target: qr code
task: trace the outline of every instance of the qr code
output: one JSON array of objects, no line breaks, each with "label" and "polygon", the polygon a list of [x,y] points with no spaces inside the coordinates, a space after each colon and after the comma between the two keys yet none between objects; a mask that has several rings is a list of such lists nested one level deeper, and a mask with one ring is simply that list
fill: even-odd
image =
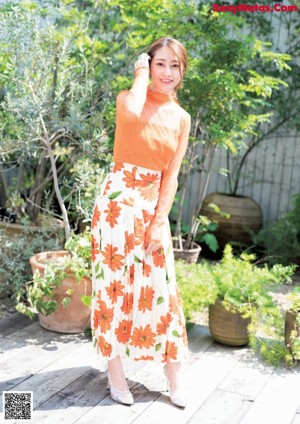
[{"label": "qr code", "polygon": [[22,392],[16,391],[15,392],[9,391],[3,391],[3,410],[4,420],[32,420],[32,413],[33,405],[32,407],[33,395],[33,391],[26,391]]}]

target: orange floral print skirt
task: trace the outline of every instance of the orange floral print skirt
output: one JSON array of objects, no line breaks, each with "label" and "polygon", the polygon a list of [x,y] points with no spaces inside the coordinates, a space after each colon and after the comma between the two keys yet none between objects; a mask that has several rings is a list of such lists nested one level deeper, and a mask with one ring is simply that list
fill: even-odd
[{"label": "orange floral print skirt", "polygon": [[113,162],[111,170],[105,178],[95,201],[91,226],[92,232],[92,273],[93,289],[91,322],[93,341],[99,355],[99,369],[103,371],[107,370],[107,361],[118,355],[135,361],[144,360],[155,361],[160,363],[173,362],[181,362],[187,357],[187,337],[180,296],[176,283],[174,260],[170,227],[167,219],[162,238],[162,246],[156,251],[146,255],[144,241],[146,231],[155,214],[155,209],[159,196],[161,172],[127,163]]}]

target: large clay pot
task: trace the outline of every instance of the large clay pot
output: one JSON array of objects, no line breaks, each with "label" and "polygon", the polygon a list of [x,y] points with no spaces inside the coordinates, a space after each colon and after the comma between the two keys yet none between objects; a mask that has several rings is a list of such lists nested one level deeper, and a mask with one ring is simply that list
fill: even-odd
[{"label": "large clay pot", "polygon": [[[185,249],[182,250],[178,248],[173,248],[174,256],[174,260],[181,259],[188,263],[197,263],[200,254],[201,248],[197,243],[193,242],[192,243],[192,248],[187,250]],[[183,244],[185,240],[183,238]]]},{"label": "large clay pot", "polygon": [[[224,248],[225,244],[231,241],[236,241],[245,244],[251,244],[251,238],[250,233],[251,231],[255,233],[261,229],[263,222],[263,215],[260,207],[251,197],[237,196],[233,196],[221,193],[211,193],[204,199],[201,213],[209,218],[218,221],[219,226],[215,233],[219,243],[220,248]],[[213,209],[208,206],[211,203],[216,204],[222,211],[230,214],[230,218],[228,219],[214,212]]]},{"label": "large clay pot", "polygon": [[[54,289],[54,296],[58,303],[58,307],[56,311],[47,316],[39,313],[39,321],[41,326],[48,330],[63,333],[79,333],[84,332],[90,321],[90,308],[84,305],[81,299],[81,296],[91,296],[92,290],[92,284],[90,278],[83,278],[81,282],[77,283],[75,277],[71,271],[67,271],[67,276],[62,282],[60,286]],[[68,255],[68,251],[50,251],[40,253],[30,258],[30,265],[31,263],[33,274],[37,269],[41,275],[44,275],[44,271],[46,266],[47,261],[54,260],[52,259]],[[74,292],[70,296],[71,300],[65,308],[61,303],[62,299],[66,296],[66,291],[71,288]]]},{"label": "large clay pot", "polygon": [[226,310],[221,301],[222,300],[217,300],[215,304],[209,306],[209,329],[214,339],[219,342],[226,345],[233,346],[242,346],[248,344],[249,340],[249,336],[247,328],[250,322],[250,319],[244,319],[239,312],[234,313]]}]

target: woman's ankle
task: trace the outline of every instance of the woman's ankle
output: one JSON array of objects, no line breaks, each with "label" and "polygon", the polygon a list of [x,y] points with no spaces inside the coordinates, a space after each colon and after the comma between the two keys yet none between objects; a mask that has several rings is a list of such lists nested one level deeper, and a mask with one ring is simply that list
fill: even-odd
[{"label": "woman's ankle", "polygon": [[166,365],[167,372],[170,385],[173,390],[178,390],[181,385],[181,363],[179,362],[168,362]]},{"label": "woman's ankle", "polygon": [[111,382],[115,389],[120,390],[128,390],[128,386],[125,375],[122,363],[120,356],[118,356],[108,361],[108,371],[110,375]]}]

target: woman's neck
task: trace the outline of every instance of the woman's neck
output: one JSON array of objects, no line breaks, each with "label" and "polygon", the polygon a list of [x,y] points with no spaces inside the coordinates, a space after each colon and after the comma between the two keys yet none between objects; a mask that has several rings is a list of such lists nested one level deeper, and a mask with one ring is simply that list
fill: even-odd
[{"label": "woman's neck", "polygon": [[175,101],[175,94],[173,91],[168,93],[169,92],[162,92],[155,89],[152,85],[152,83],[151,82],[148,86],[147,92],[147,96],[152,100],[159,103],[166,103]]}]

